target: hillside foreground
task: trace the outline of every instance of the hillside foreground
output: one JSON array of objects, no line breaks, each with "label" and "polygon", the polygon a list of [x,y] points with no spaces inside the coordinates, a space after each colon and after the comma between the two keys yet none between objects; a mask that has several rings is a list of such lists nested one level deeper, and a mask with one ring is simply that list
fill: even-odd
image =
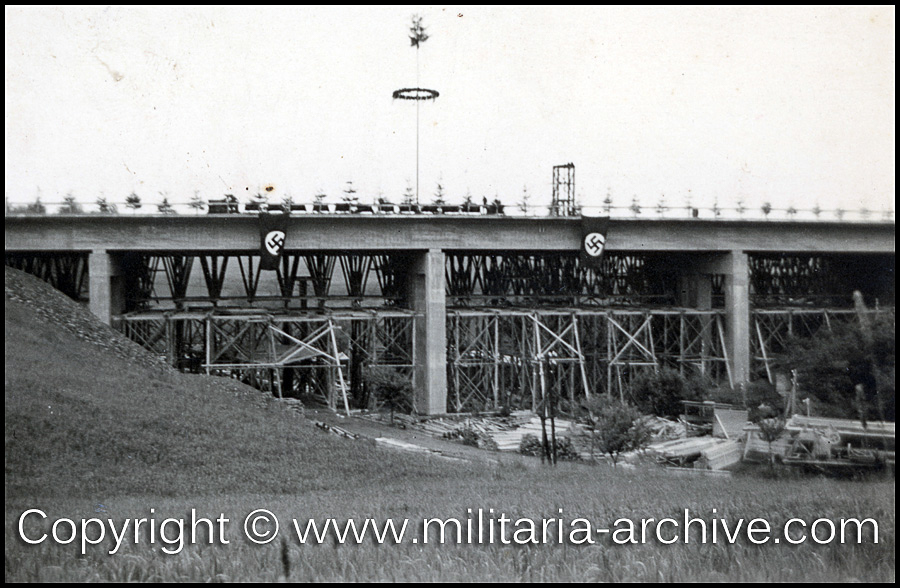
[{"label": "hillside foreground", "polygon": [[[455,461],[397,451],[324,433],[281,403],[231,379],[177,373],[117,333],[94,320],[86,309],[32,277],[7,267],[5,310],[6,581],[295,581],[894,581],[894,479],[836,480],[812,477],[767,479],[754,474],[728,478],[675,477],[652,465],[629,469],[573,464],[545,467],[498,453],[487,460]],[[470,522],[479,510],[505,514],[511,519],[586,519],[612,528],[616,519],[683,518],[687,508],[693,517],[739,519],[767,518],[774,528],[791,518],[871,518],[878,522],[878,543],[764,544],[691,541],[618,545],[602,535],[592,544],[499,544],[469,544],[375,543],[370,536],[359,545],[328,540],[321,545],[300,544],[289,521],[333,518],[340,522],[373,518],[380,527],[386,519],[454,518]],[[27,509],[41,509],[47,520],[29,519],[28,533],[48,532],[56,519],[150,520],[149,526],[166,518],[227,517],[227,543],[187,542],[176,555],[165,554],[162,542],[126,539],[114,555],[110,539],[81,553],[80,537],[68,545],[27,543],[19,537],[19,518]],[[243,518],[260,507],[273,512],[281,523],[278,539],[264,546],[251,543],[242,533]]]}]

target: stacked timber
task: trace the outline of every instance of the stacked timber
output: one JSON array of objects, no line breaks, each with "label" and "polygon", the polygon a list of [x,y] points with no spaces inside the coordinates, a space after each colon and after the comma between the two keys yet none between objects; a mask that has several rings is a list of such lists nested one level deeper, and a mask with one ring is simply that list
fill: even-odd
[{"label": "stacked timber", "polygon": [[743,449],[741,443],[736,440],[725,440],[717,443],[717,444],[702,450],[700,456],[694,463],[694,468],[698,469],[721,470],[736,464],[741,461]]},{"label": "stacked timber", "polygon": [[435,453],[433,450],[397,439],[384,437],[375,438],[376,445],[396,449],[418,453]]},{"label": "stacked timber", "polygon": [[895,423],[891,422],[871,421],[867,421],[865,428],[859,420],[841,419],[833,418],[804,416],[794,414],[788,422],[788,427],[806,427],[820,428],[833,427],[839,431],[844,431],[862,433],[866,433],[874,435],[886,435],[892,437],[895,435]]},{"label": "stacked timber", "polygon": [[[533,435],[538,439],[542,439],[543,431],[540,417],[532,415],[530,420],[513,429],[497,432],[491,435],[499,451],[511,451],[518,452],[523,438],[527,435]],[[562,419],[555,419],[555,427],[557,438],[562,436],[573,438],[583,427],[570,421]],[[551,433],[551,423],[547,420],[546,425],[548,437]]]},{"label": "stacked timber", "polygon": [[359,435],[337,426],[328,424],[320,421],[316,421],[315,426],[322,430],[326,432],[332,433],[349,439],[358,439]]},{"label": "stacked timber", "polygon": [[304,408],[302,403],[300,400],[292,398],[284,398],[281,402],[285,403],[288,408],[296,414],[300,416],[304,416]]},{"label": "stacked timber", "polygon": [[703,451],[712,448],[721,443],[721,440],[710,437],[689,437],[691,438],[680,439],[649,445],[648,450],[656,454],[659,463],[681,467],[694,462],[701,457]]},{"label": "stacked timber", "polygon": [[793,415],[786,425],[785,430],[792,434],[796,434],[801,431],[812,430],[835,432],[840,436],[842,443],[856,446],[865,445],[870,447],[874,444],[879,445],[880,449],[894,451],[895,429],[895,423],[890,422],[868,421],[864,427],[859,420],[842,419]]},{"label": "stacked timber", "polygon": [[528,434],[535,435],[539,440],[542,436],[542,431],[539,417],[532,417],[529,421],[514,429],[495,433],[492,438],[496,444],[499,451],[518,451],[520,447],[522,438]]}]

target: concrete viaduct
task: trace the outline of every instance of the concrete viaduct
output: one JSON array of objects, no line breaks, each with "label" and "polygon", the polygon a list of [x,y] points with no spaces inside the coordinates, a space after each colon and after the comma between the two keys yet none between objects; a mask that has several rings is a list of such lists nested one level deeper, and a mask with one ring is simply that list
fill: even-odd
[{"label": "concrete viaduct", "polygon": [[[581,219],[568,217],[509,217],[501,216],[301,214],[290,217],[286,238],[287,251],[380,252],[406,252],[415,259],[407,279],[411,308],[425,316],[416,329],[416,386],[424,413],[444,413],[447,389],[445,252],[520,253],[578,251],[581,240]],[[724,275],[727,345],[733,373],[738,381],[748,380],[750,359],[748,255],[756,253],[839,254],[895,254],[893,222],[844,222],[639,219],[612,219],[609,229],[606,251],[670,253],[691,260],[678,285],[683,307],[710,308],[712,274]],[[220,254],[251,254],[259,250],[259,227],[256,215],[156,216],[14,216],[5,218],[6,253],[75,252],[88,253],[90,309],[107,324],[124,309],[119,259],[124,252]]]}]

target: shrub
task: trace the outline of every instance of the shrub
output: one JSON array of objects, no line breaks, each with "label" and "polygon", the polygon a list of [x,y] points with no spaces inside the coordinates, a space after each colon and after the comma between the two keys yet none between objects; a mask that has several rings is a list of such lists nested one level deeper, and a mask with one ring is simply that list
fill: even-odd
[{"label": "shrub", "polygon": [[588,407],[592,428],[592,452],[594,446],[604,453],[610,456],[615,466],[621,453],[640,449],[646,446],[651,437],[651,432],[641,419],[642,415],[637,408],[628,404],[603,397],[595,397],[589,403]]},{"label": "shrub", "polygon": [[768,451],[770,458],[770,467],[774,467],[775,455],[773,449],[773,443],[779,439],[785,429],[786,423],[784,419],[780,417],[774,417],[772,418],[763,418],[757,422],[760,436],[768,445]]},{"label": "shrub", "polygon": [[395,369],[381,366],[373,366],[366,369],[365,379],[368,385],[373,389],[377,399],[384,405],[389,406],[391,417],[391,423],[393,423],[394,412],[401,409],[408,401],[412,388],[408,378]]},{"label": "shrub", "polygon": [[785,408],[785,400],[776,390],[775,386],[765,380],[758,380],[748,383],[745,390],[748,412],[748,419],[754,423],[761,419],[782,415]]},{"label": "shrub", "polygon": [[[569,437],[556,436],[556,443],[557,459],[561,460],[572,461],[580,460],[580,455]],[[527,434],[522,437],[519,452],[522,454],[537,457],[543,456],[543,448],[541,440],[535,435],[531,434]]]},{"label": "shrub", "polygon": [[[868,333],[858,321],[835,325],[832,330],[821,329],[814,337],[793,339],[780,366],[787,370],[797,369],[799,377],[800,398],[809,396],[817,412],[823,416],[857,419],[861,416],[868,419],[893,421],[895,417],[895,328],[893,316],[873,317]],[[863,384],[863,393],[857,403],[854,392],[856,384]]]},{"label": "shrub", "polygon": [[631,395],[636,405],[643,413],[666,417],[677,417],[682,411],[682,400],[691,400],[697,398],[697,390],[688,385],[688,381],[677,371],[666,367],[662,367],[655,371],[641,373],[633,382],[631,386]]}]

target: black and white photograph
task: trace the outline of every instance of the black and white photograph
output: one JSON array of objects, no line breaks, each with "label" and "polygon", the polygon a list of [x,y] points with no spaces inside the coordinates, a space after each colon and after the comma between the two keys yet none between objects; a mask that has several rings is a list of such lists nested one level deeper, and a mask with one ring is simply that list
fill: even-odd
[{"label": "black and white photograph", "polygon": [[5,580],[9,582],[895,582],[895,6],[5,6]]}]

